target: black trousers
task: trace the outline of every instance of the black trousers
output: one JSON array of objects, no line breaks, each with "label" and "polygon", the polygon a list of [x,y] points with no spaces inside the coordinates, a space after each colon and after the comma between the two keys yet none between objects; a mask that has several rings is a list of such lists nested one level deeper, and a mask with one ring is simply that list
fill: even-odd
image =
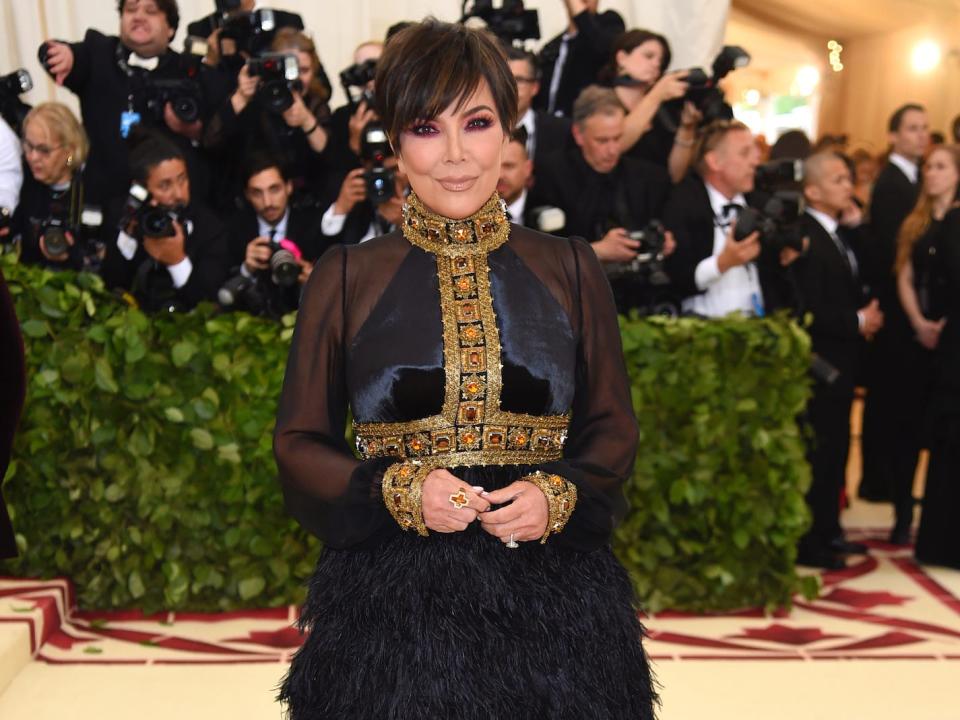
[{"label": "black trousers", "polygon": [[833,540],[842,537],[842,530],[839,522],[841,493],[844,486],[850,439],[850,415],[852,403],[852,394],[829,392],[817,387],[807,409],[807,417],[814,431],[814,439],[808,451],[808,458],[812,471],[812,482],[806,496],[813,520],[810,530],[801,540],[801,548],[812,551],[825,551]]}]

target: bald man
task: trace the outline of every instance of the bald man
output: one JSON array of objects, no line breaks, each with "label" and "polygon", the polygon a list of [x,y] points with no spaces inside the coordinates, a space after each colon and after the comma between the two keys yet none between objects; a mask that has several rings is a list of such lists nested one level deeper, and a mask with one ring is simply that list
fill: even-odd
[{"label": "bald man", "polygon": [[804,310],[813,315],[810,331],[814,352],[839,370],[838,379],[829,384],[817,378],[808,408],[808,417],[816,436],[808,454],[814,479],[806,497],[814,519],[812,527],[800,542],[798,563],[830,569],[844,567],[843,555],[866,551],[864,547],[844,540],[839,520],[839,500],[844,483],[850,436],[849,418],[863,340],[872,336],[882,327],[883,317],[876,299],[866,300],[862,286],[860,264],[854,250],[855,240],[851,227],[859,224],[860,218],[853,201],[853,178],[845,161],[833,153],[819,153],[808,158],[805,164],[804,195],[808,206],[802,223],[810,245],[805,257],[796,263],[797,284]]}]

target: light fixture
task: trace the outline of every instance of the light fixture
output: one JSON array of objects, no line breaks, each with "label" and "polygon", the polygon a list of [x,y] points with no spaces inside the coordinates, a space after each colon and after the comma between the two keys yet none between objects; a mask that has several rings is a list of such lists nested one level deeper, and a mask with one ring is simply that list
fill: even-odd
[{"label": "light fixture", "polygon": [[942,55],[941,49],[938,43],[933,40],[928,39],[920,42],[915,46],[911,58],[911,64],[915,72],[920,73],[926,73],[933,70],[939,65]]},{"label": "light fixture", "polygon": [[831,40],[826,44],[829,51],[829,62],[834,72],[838,72],[842,71],[843,67],[841,56],[844,47],[836,40]]},{"label": "light fixture", "polygon": [[797,71],[794,84],[796,90],[795,94],[806,97],[812,94],[820,81],[820,71],[814,66],[809,65],[800,67]]},{"label": "light fixture", "polygon": [[755,106],[759,104],[761,99],[761,94],[759,90],[755,89],[749,89],[745,91],[744,96],[745,103],[750,106]]}]

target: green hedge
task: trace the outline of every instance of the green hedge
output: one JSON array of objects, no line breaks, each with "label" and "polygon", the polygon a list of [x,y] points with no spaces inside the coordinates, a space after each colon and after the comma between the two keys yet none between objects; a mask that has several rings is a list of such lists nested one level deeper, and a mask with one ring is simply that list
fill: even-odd
[{"label": "green hedge", "polygon": [[[24,331],[29,372],[28,400],[4,488],[18,534],[21,558],[0,564],[0,574],[72,577],[82,607],[210,610],[300,602],[320,546],[284,514],[271,451],[271,433],[293,319],[277,324],[202,306],[190,314],[147,317],[105,292],[99,278],[19,266],[9,255],[0,257]],[[624,319],[623,335],[642,435],[636,474],[628,490],[633,510],[614,543],[648,608],[718,609],[748,605],[786,603],[801,584],[793,571],[794,545],[807,520],[801,492],[809,478],[795,419],[806,398],[805,366],[809,352],[806,335],[784,320],[702,322]]]}]

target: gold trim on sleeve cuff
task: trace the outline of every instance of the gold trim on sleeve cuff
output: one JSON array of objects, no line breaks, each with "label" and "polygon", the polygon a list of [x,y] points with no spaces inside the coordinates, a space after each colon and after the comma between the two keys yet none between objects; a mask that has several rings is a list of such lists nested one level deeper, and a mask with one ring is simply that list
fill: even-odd
[{"label": "gold trim on sleeve cuff", "polygon": [[552,534],[561,532],[569,520],[577,501],[577,489],[575,484],[566,480],[558,475],[538,471],[522,479],[537,485],[544,494],[548,503],[548,521],[546,529],[540,540],[540,544],[545,544],[548,537]]},{"label": "gold trim on sleeve cuff", "polygon": [[430,469],[414,462],[403,462],[392,465],[384,473],[382,483],[382,492],[385,504],[393,517],[403,530],[415,530],[421,536],[428,537],[428,531],[423,520],[422,511],[422,485]]}]

